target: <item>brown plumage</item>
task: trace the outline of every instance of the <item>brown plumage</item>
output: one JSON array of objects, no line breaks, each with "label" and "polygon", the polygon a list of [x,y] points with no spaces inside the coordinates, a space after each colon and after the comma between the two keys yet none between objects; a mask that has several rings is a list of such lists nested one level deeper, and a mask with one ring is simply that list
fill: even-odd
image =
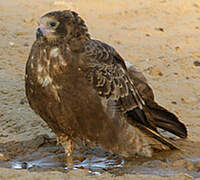
[{"label": "brown plumage", "polygon": [[57,136],[59,141],[64,147],[66,151],[68,166],[72,167],[72,162],[73,146],[77,139],[87,140],[100,145],[107,150],[128,157],[137,155],[148,156],[152,156],[153,149],[163,150],[177,148],[172,142],[158,133],[158,128],[168,131],[182,138],[187,137],[187,132],[185,126],[180,122],[176,116],[154,102],[154,98],[152,90],[147,83],[143,75],[135,71],[134,67],[127,68],[123,59],[112,47],[100,41],[91,39],[84,21],[80,18],[76,12],[68,10],[51,12],[41,17],[37,33],[37,38],[32,47],[26,66],[26,74],[25,78],[26,94],[31,107],[40,117],[44,119]]}]

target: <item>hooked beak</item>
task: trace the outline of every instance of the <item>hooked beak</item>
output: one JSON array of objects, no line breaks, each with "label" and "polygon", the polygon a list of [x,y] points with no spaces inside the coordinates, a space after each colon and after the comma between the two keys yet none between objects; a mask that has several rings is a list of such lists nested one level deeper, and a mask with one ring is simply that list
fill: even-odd
[{"label": "hooked beak", "polygon": [[43,36],[43,33],[41,29],[39,28],[38,27],[36,34],[36,38],[38,39]]},{"label": "hooked beak", "polygon": [[44,25],[40,24],[37,29],[36,36],[37,40],[38,39],[42,37],[46,36],[51,32],[47,29],[46,28]]}]

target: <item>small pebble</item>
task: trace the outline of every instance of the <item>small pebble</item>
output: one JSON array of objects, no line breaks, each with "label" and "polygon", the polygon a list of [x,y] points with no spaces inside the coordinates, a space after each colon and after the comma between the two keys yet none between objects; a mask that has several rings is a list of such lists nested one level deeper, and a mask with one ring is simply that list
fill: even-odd
[{"label": "small pebble", "polygon": [[198,99],[198,98],[193,96],[189,96],[186,98],[181,98],[181,101],[186,104],[193,104],[197,103]]},{"label": "small pebble", "polygon": [[28,167],[28,163],[27,162],[23,162],[21,165],[22,170],[23,169],[27,169]]},{"label": "small pebble", "polygon": [[155,67],[153,68],[152,69],[150,73],[152,76],[159,76],[157,75],[161,76],[164,74],[160,71],[160,69],[156,67]]},{"label": "small pebble", "polygon": [[26,98],[25,97],[20,100],[20,104],[22,105],[28,102]]},{"label": "small pebble", "polygon": [[0,137],[8,137],[8,135],[0,134]]},{"label": "small pebble", "polygon": [[193,6],[197,8],[200,8],[200,6],[196,3],[194,3]]},{"label": "small pebble", "polygon": [[114,43],[121,44],[121,41],[117,40],[114,41],[116,42]]},{"label": "small pebble", "polygon": [[164,32],[164,29],[159,27],[160,28],[155,28],[155,30],[159,31]]},{"label": "small pebble", "polygon": [[171,103],[176,105],[178,103],[176,101],[172,101]]},{"label": "small pebble", "polygon": [[30,45],[28,43],[24,43],[24,46],[27,47]]},{"label": "small pebble", "polygon": [[1,90],[0,92],[3,94],[8,94],[8,91],[5,90]]},{"label": "small pebble", "polygon": [[193,62],[194,66],[200,66],[200,61],[197,60]]},{"label": "small pebble", "polygon": [[9,42],[9,44],[10,46],[14,46],[14,42]]},{"label": "small pebble", "polygon": [[24,23],[28,24],[33,22],[34,21],[33,17],[32,19],[26,19],[22,20],[24,21]]},{"label": "small pebble", "polygon": [[18,36],[20,36],[24,35],[24,33],[20,31],[21,32],[16,32],[17,37]]},{"label": "small pebble", "polygon": [[25,53],[23,49],[19,49],[18,51],[20,54],[24,54]]},{"label": "small pebble", "polygon": [[95,171],[88,171],[88,174],[91,175],[101,175],[101,172]]}]

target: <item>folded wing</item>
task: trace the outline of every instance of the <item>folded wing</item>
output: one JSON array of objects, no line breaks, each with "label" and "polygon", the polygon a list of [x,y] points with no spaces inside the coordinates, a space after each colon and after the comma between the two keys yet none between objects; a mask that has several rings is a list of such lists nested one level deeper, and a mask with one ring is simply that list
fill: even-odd
[{"label": "folded wing", "polygon": [[144,77],[141,80],[139,77],[135,76],[135,72],[131,69],[127,69],[127,68],[123,60],[117,52],[111,47],[106,44],[96,40],[91,40],[86,44],[84,58],[83,58],[87,65],[86,70],[88,72],[87,77],[101,98],[108,100],[106,102],[106,107],[107,111],[113,110],[117,112],[121,112],[126,118],[129,123],[137,127],[146,133],[146,134],[171,148],[177,148],[176,146],[165,138],[159,135],[157,131],[157,127],[163,128],[163,129],[171,132],[180,137],[187,137],[187,132],[185,126],[180,122],[176,116],[160,106],[154,102],[154,98],[152,89],[147,84]]}]

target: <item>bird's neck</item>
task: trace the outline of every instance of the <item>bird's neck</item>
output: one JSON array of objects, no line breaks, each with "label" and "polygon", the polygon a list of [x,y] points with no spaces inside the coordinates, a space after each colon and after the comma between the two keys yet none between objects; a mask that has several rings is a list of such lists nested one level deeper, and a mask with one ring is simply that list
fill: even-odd
[{"label": "bird's neck", "polygon": [[89,39],[90,41],[90,36],[87,32],[86,34],[81,35],[77,37],[74,37],[69,40],[68,41],[69,46],[71,50],[71,51],[76,52],[80,52],[84,49],[84,45]]}]

